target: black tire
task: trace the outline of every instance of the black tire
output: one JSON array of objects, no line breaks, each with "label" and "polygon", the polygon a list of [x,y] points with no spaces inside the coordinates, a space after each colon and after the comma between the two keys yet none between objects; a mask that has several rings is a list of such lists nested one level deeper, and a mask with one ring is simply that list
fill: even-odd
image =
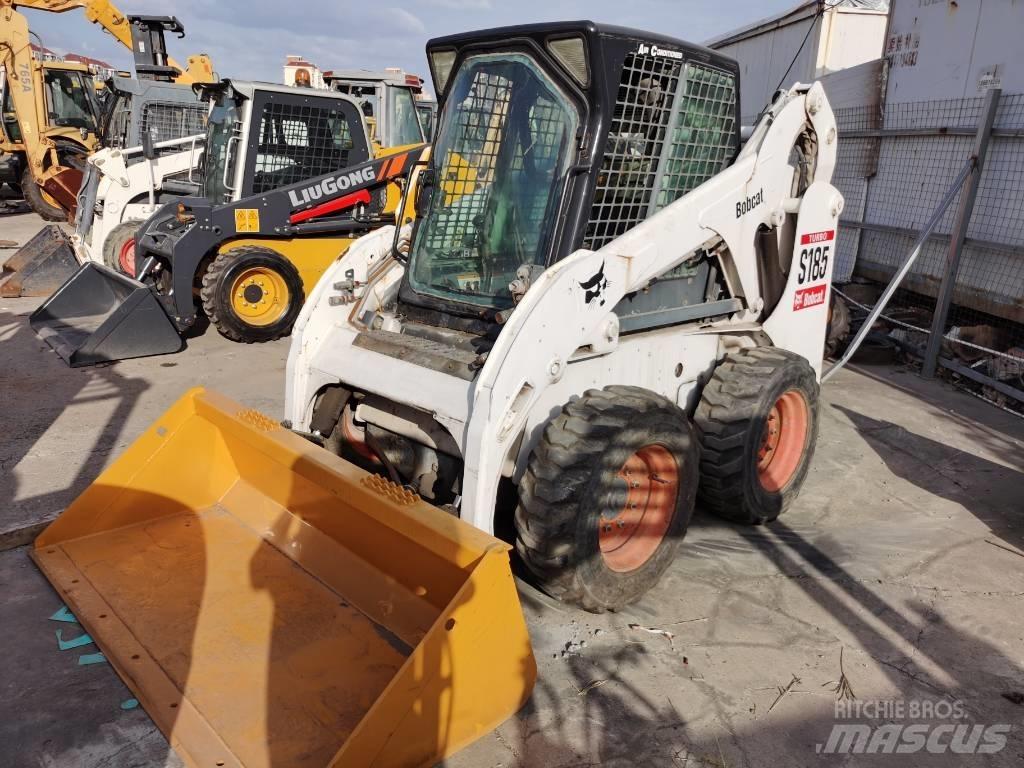
[{"label": "black tire", "polygon": [[835,355],[836,351],[843,345],[849,334],[851,326],[849,308],[845,301],[833,291],[831,300],[824,352],[824,357],[829,358]]},{"label": "black tire", "polygon": [[[746,524],[758,524],[773,521],[789,507],[803,484],[813,455],[818,429],[819,389],[813,369],[804,358],[782,349],[761,347],[729,355],[717,367],[704,389],[694,417],[702,448],[699,498],[702,506],[731,521]],[[792,471],[786,471],[787,463],[782,461],[776,469],[787,479],[763,478],[758,466],[771,411],[785,394],[787,409],[806,407],[801,416],[783,422],[782,429],[796,424],[794,432],[783,433],[783,440],[790,438],[789,451],[781,450],[768,458],[768,471],[775,458],[791,457]],[[799,429],[800,418],[804,419],[803,430]]]},{"label": "black tire", "polygon": [[33,211],[46,221],[55,222],[63,222],[68,220],[68,213],[63,208],[50,204],[44,196],[42,188],[37,184],[29,169],[25,169],[22,175],[21,188],[25,200]]},{"label": "black tire", "polygon": [[[246,343],[261,343],[288,336],[305,300],[302,281],[294,265],[280,254],[268,248],[257,246],[243,246],[219,254],[212,262],[202,279],[201,296],[204,310],[211,323],[216,326],[220,333],[231,340]],[[287,296],[281,312],[268,324],[258,325],[248,321],[234,310],[231,293],[233,282],[245,272],[252,269],[258,269],[276,273],[287,287]]]},{"label": "black tire", "polygon": [[130,271],[123,268],[121,257],[122,248],[130,241],[134,242],[137,231],[143,222],[133,220],[120,223],[107,235],[102,247],[102,253],[105,265],[112,269],[131,278],[135,277],[134,270]]},{"label": "black tire", "polygon": [[[696,437],[686,414],[665,398],[637,387],[614,386],[586,392],[579,400],[568,404],[545,428],[540,441],[532,452],[519,488],[519,504],[515,514],[516,550],[543,590],[558,599],[596,613],[621,608],[641,597],[657,583],[679,549],[693,511],[697,487],[699,457]],[[674,505],[668,496],[661,507],[663,528],[660,538],[636,539],[642,548],[656,547],[634,568],[612,570],[610,554],[601,552],[601,530],[611,531],[608,514],[622,510],[614,520],[621,520],[630,491],[621,473],[627,460],[650,448],[673,463],[676,476]],[[649,473],[639,494],[655,492],[657,476]]]}]

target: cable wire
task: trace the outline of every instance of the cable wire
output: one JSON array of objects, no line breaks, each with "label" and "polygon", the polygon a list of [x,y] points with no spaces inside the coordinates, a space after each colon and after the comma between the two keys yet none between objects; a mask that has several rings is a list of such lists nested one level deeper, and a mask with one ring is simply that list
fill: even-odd
[{"label": "cable wire", "polygon": [[794,56],[775,89],[773,90],[773,94],[780,90],[804,48],[811,34],[824,14],[826,12],[844,3],[846,0],[837,0],[830,4],[821,3],[819,9],[815,14],[811,21],[809,28],[803,40],[797,50]]}]

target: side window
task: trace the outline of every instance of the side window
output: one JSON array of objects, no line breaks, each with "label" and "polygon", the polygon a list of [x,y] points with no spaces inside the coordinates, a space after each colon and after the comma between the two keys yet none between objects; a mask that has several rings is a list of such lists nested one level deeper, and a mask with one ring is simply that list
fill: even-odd
[{"label": "side window", "polygon": [[[716,175],[732,160],[737,148],[737,96],[735,75],[700,63],[632,54],[626,59],[616,101],[615,109],[583,247],[599,249]],[[616,308],[623,331],[637,330],[699,317],[704,308],[723,297],[717,264],[712,258],[695,258],[664,274],[646,291],[625,297]]]},{"label": "side window", "polygon": [[655,207],[659,210],[686,194],[721,171],[732,158],[735,151],[736,115],[736,84],[733,74],[688,62],[684,75],[684,99],[681,103],[674,123],[661,173],[660,187]]},{"label": "side window", "polygon": [[167,141],[205,132],[206,108],[200,104],[186,104],[174,102],[149,102],[144,105],[140,123],[140,133],[150,132],[155,142]]},{"label": "side window", "polygon": [[2,133],[7,136],[8,140],[14,143],[20,142],[22,138],[21,132],[14,109],[10,90],[7,86],[5,74],[0,73],[0,90],[2,90],[2,106],[0,106],[0,121],[2,121]]},{"label": "side window", "polygon": [[359,118],[354,109],[348,104],[340,105],[324,99],[324,106],[310,106],[308,99],[302,104],[292,104],[270,101],[263,106],[260,135],[254,161],[252,194],[258,194],[325,174],[368,159],[368,154],[363,142],[356,142],[350,122]]},{"label": "side window", "polygon": [[51,126],[62,127],[83,128],[95,131],[95,117],[90,100],[91,96],[85,89],[86,85],[79,73],[59,70],[45,70],[45,85],[47,94],[48,122]]},{"label": "side window", "polygon": [[583,247],[597,250],[716,174],[732,159],[736,149],[736,87],[734,75],[705,65],[663,57],[629,54],[624,63],[612,120]]}]

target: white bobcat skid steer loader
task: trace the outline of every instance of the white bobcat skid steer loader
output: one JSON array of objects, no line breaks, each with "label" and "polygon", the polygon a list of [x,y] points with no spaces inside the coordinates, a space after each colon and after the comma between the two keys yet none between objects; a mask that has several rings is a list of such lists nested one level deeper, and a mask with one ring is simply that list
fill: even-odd
[{"label": "white bobcat skid steer loader", "polygon": [[196,168],[207,137],[203,134],[154,143],[155,157],[145,158],[143,147],[103,149],[89,158],[79,197],[79,205],[75,221],[76,229],[70,240],[79,263],[90,261],[101,264],[133,277],[135,273],[135,235],[140,226],[171,196],[185,196],[201,192],[200,180]]},{"label": "white bobcat skid steer loader", "polygon": [[635,600],[656,583],[681,544],[699,492],[705,507],[748,525],[773,520],[790,505],[805,477],[817,437],[819,387],[837,222],[844,200],[831,182],[837,141],[834,117],[820,84],[798,85],[778,95],[740,150],[738,65],[714,51],[644,32],[577,22],[523,26],[433,39],[426,47],[442,112],[434,148],[416,195],[417,218],[405,253],[392,251],[393,229],[385,227],[356,243],[320,280],[295,324],[288,366],[286,417],[294,429],[409,488],[485,531],[505,533],[513,520],[516,549],[544,590],[591,611],[615,609]]}]

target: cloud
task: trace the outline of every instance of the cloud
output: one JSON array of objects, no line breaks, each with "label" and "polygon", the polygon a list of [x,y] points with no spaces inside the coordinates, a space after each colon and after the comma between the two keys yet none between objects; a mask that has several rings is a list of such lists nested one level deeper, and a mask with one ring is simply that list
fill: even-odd
[{"label": "cloud", "polygon": [[[188,54],[206,52],[213,58],[217,71],[224,76],[281,82],[285,54],[301,54],[324,69],[356,68],[379,69],[392,65],[425,76],[429,75],[424,50],[428,38],[470,30],[560,19],[590,18],[602,22],[653,30],[696,42],[790,7],[795,0],[742,0],[725,5],[704,0],[570,0],[519,0],[498,3],[488,0],[386,0],[387,6],[361,0],[310,0],[283,6],[279,0],[176,0],[171,6],[164,0],[124,0],[118,3],[127,13],[175,14],[186,28],[186,39],[168,39],[170,53],[181,62]],[[27,11],[33,30],[40,34],[46,44],[58,50],[84,52],[124,69],[132,68],[131,54],[85,19],[81,10],[58,14]]]}]

